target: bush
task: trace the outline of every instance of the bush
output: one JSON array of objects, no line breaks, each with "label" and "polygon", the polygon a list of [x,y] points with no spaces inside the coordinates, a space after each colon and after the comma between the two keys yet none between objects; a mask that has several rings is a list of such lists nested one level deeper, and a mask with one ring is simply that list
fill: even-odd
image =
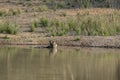
[{"label": "bush", "polygon": [[8,15],[9,15],[13,16],[21,13],[20,9],[15,9],[17,10],[11,9],[9,9]]},{"label": "bush", "polygon": [[[34,27],[38,27],[39,26],[43,27],[48,30],[47,31],[51,33],[51,35],[56,36],[71,35],[79,35],[94,36],[107,36],[116,35],[120,34],[120,22],[119,24],[120,19],[120,15],[116,13],[112,13],[108,15],[101,15],[97,14],[93,16],[94,15],[89,14],[89,12],[85,12],[87,13],[80,14],[75,17],[71,18],[64,19],[64,20],[61,18],[59,19],[50,19],[50,20],[44,17],[39,20],[41,21],[37,21],[33,23]],[[59,20],[61,19],[63,20]]]},{"label": "bush", "polygon": [[39,23],[40,22],[35,21],[31,24],[36,28],[40,26]]},{"label": "bush", "polygon": [[47,2],[47,0],[43,0],[43,2]]},{"label": "bush", "polygon": [[56,19],[55,19],[51,21],[49,27],[47,29],[52,35],[53,36],[62,36],[67,34],[69,28],[67,24],[66,23]]},{"label": "bush", "polygon": [[31,1],[26,4],[28,6],[32,6],[33,4]]},{"label": "bush", "polygon": [[0,25],[0,33],[15,34],[17,34],[18,30],[18,26],[15,24],[9,24],[3,23],[5,24]]},{"label": "bush", "polygon": [[0,11],[0,16],[5,16],[6,14],[6,12],[4,11]]},{"label": "bush", "polygon": [[42,6],[39,6],[38,10],[41,12],[49,10],[47,9],[49,8],[45,5],[40,5]]},{"label": "bush", "polygon": [[49,26],[49,24],[48,19],[47,19],[43,17],[43,18],[40,19],[40,25],[41,27],[45,27]]},{"label": "bush", "polygon": [[57,3],[57,7],[60,8],[65,8],[65,4],[66,6],[65,2],[60,2],[62,3]]},{"label": "bush", "polygon": [[80,29],[81,29],[81,33],[79,34],[84,35],[89,35],[87,36],[92,35],[101,35],[100,30],[101,32],[101,22],[99,20],[95,20],[89,17],[87,18],[81,22]]},{"label": "bush", "polygon": [[35,30],[35,24],[32,24],[30,27],[30,32],[34,32]]}]

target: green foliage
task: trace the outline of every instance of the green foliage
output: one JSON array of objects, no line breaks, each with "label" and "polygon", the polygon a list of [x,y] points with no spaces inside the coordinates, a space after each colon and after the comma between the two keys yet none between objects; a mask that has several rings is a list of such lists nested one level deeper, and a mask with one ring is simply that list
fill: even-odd
[{"label": "green foliage", "polygon": [[91,2],[89,0],[85,0],[81,2],[83,3],[81,4],[83,8],[89,8],[91,6]]},{"label": "green foliage", "polygon": [[31,1],[27,3],[27,6],[32,6],[33,4]]},{"label": "green foliage", "polygon": [[104,2],[108,0],[92,0],[95,1],[100,2]]},{"label": "green foliage", "polygon": [[13,16],[21,13],[20,9],[10,9],[8,13],[8,15],[9,15]]},{"label": "green foliage", "polygon": [[39,27],[39,25],[40,27],[39,22],[35,21],[31,24],[34,25],[35,28]]},{"label": "green foliage", "polygon": [[48,28],[47,26],[47,30],[54,36],[59,36],[68,35],[69,33],[73,35],[80,35],[95,36],[97,35],[102,36],[108,36],[120,34],[120,22],[119,24],[120,16],[117,14],[116,14],[112,13],[114,14],[104,17],[106,16],[101,16],[97,17],[99,16],[95,17],[97,16],[91,16],[90,14],[84,15],[83,14],[81,19],[75,18],[77,19],[72,19],[64,20],[54,19],[51,21],[49,21],[49,25],[50,24]]},{"label": "green foliage", "polygon": [[40,25],[41,27],[45,27],[49,26],[49,22],[48,19],[47,19],[44,17],[40,19]]},{"label": "green foliage", "polygon": [[33,1],[31,0],[25,0],[28,1]]},{"label": "green foliage", "polygon": [[47,0],[43,0],[43,2],[47,2]]},{"label": "green foliage", "polygon": [[39,6],[38,10],[41,12],[49,10],[47,9],[49,8],[45,5],[40,5],[42,6]]},{"label": "green foliage", "polygon": [[66,3],[62,2],[57,4],[57,8],[65,8],[65,4]]},{"label": "green foliage", "polygon": [[[39,20],[41,21],[35,21],[31,24],[35,27],[34,28],[39,27],[43,27],[50,33],[51,33],[52,36],[57,36],[72,35],[80,35],[95,36],[99,35],[100,36],[108,36],[120,34],[120,25],[119,20],[120,22],[120,18],[119,14],[115,13],[112,13],[108,15],[98,15],[98,14],[93,16],[88,12],[86,12],[81,15],[80,13],[78,14],[77,14],[76,18],[74,17],[75,18],[70,18],[63,20],[64,19],[59,20],[61,19],[48,19],[44,17]],[[33,27],[31,27],[32,30]]]},{"label": "green foliage", "polygon": [[0,16],[5,16],[6,14],[6,12],[4,11],[0,11]]},{"label": "green foliage", "polygon": [[32,24],[30,27],[30,32],[34,32],[35,30],[35,24]]},{"label": "green foliage", "polygon": [[1,25],[0,26],[0,33],[15,34],[17,34],[18,30],[18,26],[15,24],[11,24],[5,23]]},{"label": "green foliage", "polygon": [[29,12],[27,9],[25,11],[26,13]]},{"label": "green foliage", "polygon": [[68,26],[66,23],[56,19],[54,19],[48,23],[50,23],[49,27],[47,27],[47,29],[52,35],[53,36],[62,36],[66,35],[69,27]]},{"label": "green foliage", "polygon": [[20,9],[9,9],[9,11],[8,12],[4,11],[0,11],[0,16],[13,16],[21,13]]},{"label": "green foliage", "polygon": [[120,6],[119,3],[120,5],[119,0],[48,0],[51,1],[52,9],[55,10],[61,8],[87,8],[96,7],[94,8],[98,7],[102,7],[109,8],[107,7],[118,8],[119,10]]},{"label": "green foliage", "polygon": [[81,34],[86,35],[97,35],[97,31],[100,25],[95,21],[90,18],[88,18],[88,19],[82,22],[81,27],[81,31],[82,29]]}]

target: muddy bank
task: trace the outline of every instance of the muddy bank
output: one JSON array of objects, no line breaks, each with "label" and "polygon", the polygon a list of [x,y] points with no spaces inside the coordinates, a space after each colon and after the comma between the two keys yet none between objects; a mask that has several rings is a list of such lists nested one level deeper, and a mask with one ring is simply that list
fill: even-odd
[{"label": "muddy bank", "polygon": [[120,36],[106,36],[108,37],[104,36],[106,37],[100,36],[64,36],[62,37],[46,37],[32,38],[32,40],[27,40],[30,38],[23,39],[20,37],[8,39],[0,39],[0,44],[3,45],[39,45],[37,46],[47,45],[49,44],[49,40],[53,40],[57,42],[58,46],[67,46],[82,47],[99,47],[114,48],[120,48]]}]

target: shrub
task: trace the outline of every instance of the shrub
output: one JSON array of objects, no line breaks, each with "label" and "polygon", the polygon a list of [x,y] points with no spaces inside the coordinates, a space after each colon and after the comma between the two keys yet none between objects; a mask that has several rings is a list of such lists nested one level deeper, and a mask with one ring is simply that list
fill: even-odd
[{"label": "shrub", "polygon": [[9,24],[3,23],[5,24],[0,25],[0,33],[15,34],[17,34],[18,30],[18,26],[15,24]]},{"label": "shrub", "polygon": [[62,2],[53,1],[52,3],[52,7],[51,7],[55,12],[57,9],[64,8],[65,8],[65,4],[66,6],[65,2],[62,1]]},{"label": "shrub", "polygon": [[49,26],[49,24],[48,19],[47,19],[43,17],[43,18],[40,19],[40,25],[41,27],[45,27]]},{"label": "shrub", "polygon": [[92,35],[93,31],[92,32],[93,27],[95,27],[93,24],[93,22],[91,18],[84,20],[81,25],[81,30],[82,30],[81,34],[86,35]]},{"label": "shrub", "polygon": [[33,23],[30,27],[30,32],[34,32],[35,30],[35,25]]},{"label": "shrub", "polygon": [[42,6],[39,6],[38,10],[42,12],[45,11],[49,10],[47,9],[49,8],[45,5],[40,5]]},{"label": "shrub", "polygon": [[47,29],[52,35],[53,36],[62,36],[67,34],[69,28],[67,24],[66,23],[56,19],[53,20],[49,23],[51,24]]},{"label": "shrub", "polygon": [[53,5],[52,8],[55,12],[58,8],[58,6],[57,5]]},{"label": "shrub", "polygon": [[[97,14],[93,16],[93,15],[90,14],[89,12],[86,12],[86,13],[81,14],[79,13],[79,15],[77,15],[77,17],[73,17],[73,18],[67,18],[67,19],[64,19],[64,20],[61,18],[60,19],[52,19],[50,20],[44,17],[40,19],[40,21],[34,23],[35,28],[36,26],[40,26],[43,27],[48,30],[47,31],[51,33],[51,35],[53,35],[53,36],[63,36],[63,35],[87,35],[87,36],[96,36],[97,34],[98,36],[111,36],[111,35],[117,35],[120,34],[120,24],[119,21],[120,21],[120,15],[119,14],[113,13],[108,15],[99,15],[99,14]],[[62,19],[61,21],[60,19]]]},{"label": "shrub", "polygon": [[26,12],[26,13],[30,11],[27,9],[23,11]]},{"label": "shrub", "polygon": [[11,9],[9,9],[8,15],[13,15],[11,16],[16,15],[21,13],[20,9],[15,9],[17,10]]},{"label": "shrub", "polygon": [[47,0],[43,0],[43,2],[47,2]]},{"label": "shrub", "polygon": [[65,8],[65,4],[66,6],[65,2],[61,2],[56,4],[57,6],[57,8]]},{"label": "shrub", "polygon": [[27,5],[28,6],[32,6],[33,5],[32,2],[28,2]]},{"label": "shrub", "polygon": [[6,12],[4,11],[0,11],[0,16],[5,16],[6,14]]},{"label": "shrub", "polygon": [[35,28],[39,27],[40,26],[38,21],[34,21],[32,24]]}]

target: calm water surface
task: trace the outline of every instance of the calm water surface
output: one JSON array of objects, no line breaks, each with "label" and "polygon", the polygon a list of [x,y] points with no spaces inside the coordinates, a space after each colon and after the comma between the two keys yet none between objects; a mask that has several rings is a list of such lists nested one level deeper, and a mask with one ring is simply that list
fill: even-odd
[{"label": "calm water surface", "polygon": [[90,48],[60,48],[56,51],[57,50],[42,49],[32,48],[28,48],[10,47],[0,47],[0,80],[120,80],[120,50],[118,49],[100,49],[94,48],[96,49]]}]

